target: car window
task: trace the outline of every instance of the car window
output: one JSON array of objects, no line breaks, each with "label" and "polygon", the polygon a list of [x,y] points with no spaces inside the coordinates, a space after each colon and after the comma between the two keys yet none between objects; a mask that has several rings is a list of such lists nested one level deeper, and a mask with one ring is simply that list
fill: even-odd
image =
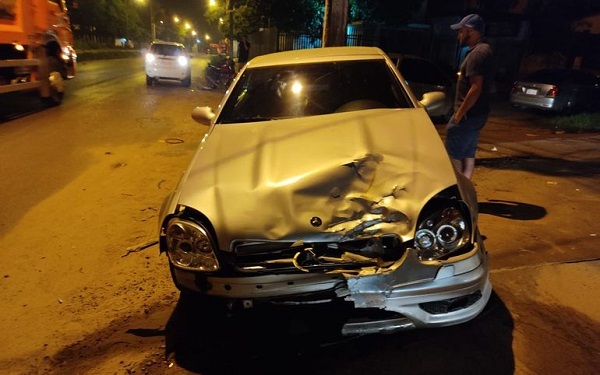
[{"label": "car window", "polygon": [[159,44],[153,44],[150,49],[150,52],[156,54],[156,55],[171,56],[178,56],[183,55],[183,49],[179,46],[175,45]]},{"label": "car window", "polygon": [[401,62],[399,70],[404,78],[408,81],[441,86],[445,86],[449,84],[449,78],[444,75],[436,65],[426,60],[422,59],[404,58]]},{"label": "car window", "polygon": [[232,123],[320,115],[343,111],[350,111],[371,108],[404,108],[413,107],[407,95],[396,76],[383,59],[339,62],[310,63],[246,69],[236,84],[216,123]]},{"label": "car window", "polygon": [[572,81],[577,84],[580,85],[587,85],[592,86],[595,84],[596,78],[594,75],[586,72],[576,70],[572,70]]}]

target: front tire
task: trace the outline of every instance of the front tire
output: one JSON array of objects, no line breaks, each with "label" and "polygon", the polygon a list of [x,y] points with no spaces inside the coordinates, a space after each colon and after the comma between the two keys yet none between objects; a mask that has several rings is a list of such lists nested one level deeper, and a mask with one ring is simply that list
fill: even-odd
[{"label": "front tire", "polygon": [[51,106],[57,106],[61,104],[63,100],[64,96],[64,84],[62,76],[60,72],[54,71],[49,76],[50,85],[48,101]]},{"label": "front tire", "polygon": [[152,86],[154,81],[153,78],[147,75],[146,76],[146,85],[148,86]]},{"label": "front tire", "polygon": [[182,80],[181,82],[182,86],[186,87],[190,87],[191,85],[191,76],[188,76],[188,77]]},{"label": "front tire", "polygon": [[48,67],[48,94],[47,101],[52,106],[57,106],[61,104],[64,98],[65,84],[64,82],[67,78],[67,66],[62,60],[55,56],[53,55],[47,57]]}]

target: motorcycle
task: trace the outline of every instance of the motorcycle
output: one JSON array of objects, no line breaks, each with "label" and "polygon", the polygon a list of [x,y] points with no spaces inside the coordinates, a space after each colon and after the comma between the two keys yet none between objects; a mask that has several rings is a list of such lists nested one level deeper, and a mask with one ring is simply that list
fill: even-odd
[{"label": "motorcycle", "polygon": [[236,75],[234,61],[230,58],[222,56],[217,56],[211,59],[207,66],[205,73],[205,77],[208,87],[212,89],[229,87],[235,76]]}]

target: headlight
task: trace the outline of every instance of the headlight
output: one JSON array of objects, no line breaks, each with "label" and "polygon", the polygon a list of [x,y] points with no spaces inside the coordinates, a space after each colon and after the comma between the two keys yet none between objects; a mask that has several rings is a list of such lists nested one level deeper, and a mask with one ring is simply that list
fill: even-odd
[{"label": "headlight", "polygon": [[470,241],[470,231],[465,218],[459,209],[453,207],[449,207],[438,211],[424,219],[419,225],[415,234],[414,244],[421,260],[432,260],[440,258],[453,252],[459,249]]},{"label": "headlight", "polygon": [[146,61],[147,63],[151,63],[155,60],[155,56],[153,54],[149,53],[147,53],[146,56]]},{"label": "headlight", "polygon": [[187,269],[206,272],[215,271],[219,269],[218,261],[214,252],[214,248],[212,240],[206,229],[196,223],[185,221],[176,218],[169,221],[165,232],[166,238],[167,252],[172,263],[176,266]]},{"label": "headlight", "polygon": [[179,56],[177,60],[179,65],[183,67],[186,67],[188,65],[188,61],[186,57],[184,56]]}]

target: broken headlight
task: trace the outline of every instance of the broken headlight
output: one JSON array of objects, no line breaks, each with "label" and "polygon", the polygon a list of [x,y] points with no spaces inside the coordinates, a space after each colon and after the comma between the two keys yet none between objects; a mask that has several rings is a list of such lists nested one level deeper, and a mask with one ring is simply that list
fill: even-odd
[{"label": "broken headlight", "polygon": [[423,260],[434,260],[445,256],[459,249],[470,241],[470,231],[468,227],[467,220],[460,210],[454,207],[449,207],[437,211],[423,220],[419,225],[415,234],[414,243],[419,255],[419,258]]},{"label": "broken headlight", "polygon": [[207,230],[202,226],[193,222],[178,219],[178,218],[171,219],[166,228],[165,233],[168,257],[174,265],[178,267],[198,271],[215,271],[219,269],[219,264],[214,251],[213,242]]}]

